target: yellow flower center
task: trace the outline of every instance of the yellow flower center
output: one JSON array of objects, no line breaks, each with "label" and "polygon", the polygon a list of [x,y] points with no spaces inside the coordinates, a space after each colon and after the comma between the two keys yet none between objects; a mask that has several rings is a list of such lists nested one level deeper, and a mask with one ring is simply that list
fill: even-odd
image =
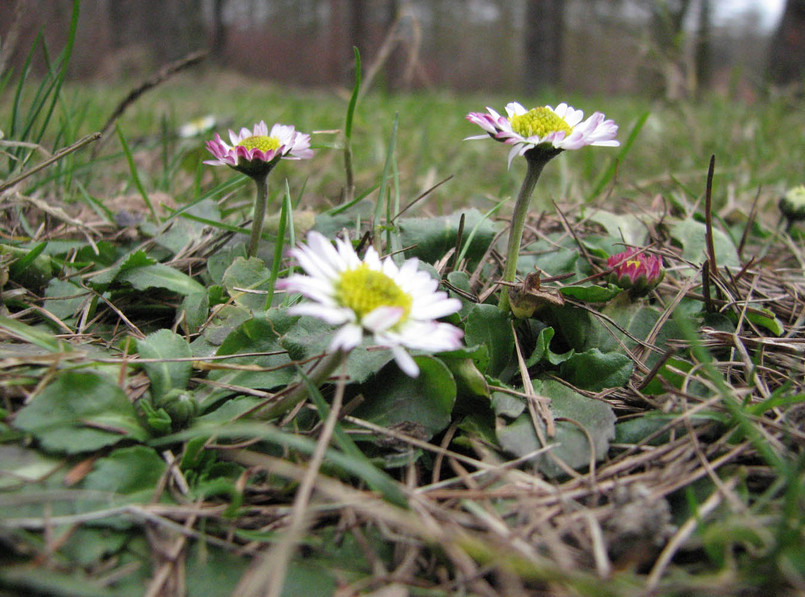
[{"label": "yellow flower center", "polygon": [[403,309],[403,315],[400,320],[405,320],[409,314],[413,300],[412,296],[402,290],[393,279],[381,272],[370,269],[367,264],[361,264],[358,268],[346,271],[342,273],[336,285],[336,298],[340,304],[353,310],[360,319],[380,306],[399,307]]},{"label": "yellow flower center", "polygon": [[571,135],[572,129],[567,122],[547,107],[537,107],[521,115],[514,115],[510,120],[513,131],[524,137],[529,137],[537,135],[541,138],[553,132],[564,131],[567,135]]},{"label": "yellow flower center", "polygon": [[245,138],[237,145],[250,150],[255,148],[265,152],[278,149],[281,144],[278,138],[267,136],[259,135],[256,135]]},{"label": "yellow flower center", "polygon": [[627,266],[640,267],[641,265],[641,261],[637,259],[631,259],[626,261],[624,265]]}]

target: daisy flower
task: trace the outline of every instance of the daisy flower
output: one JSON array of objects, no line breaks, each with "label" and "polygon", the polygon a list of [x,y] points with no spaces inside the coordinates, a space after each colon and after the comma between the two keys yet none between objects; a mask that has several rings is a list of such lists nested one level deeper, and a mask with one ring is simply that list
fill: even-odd
[{"label": "daisy flower", "polygon": [[[515,281],[517,264],[525,223],[529,210],[532,193],[544,167],[551,159],[566,149],[579,149],[588,145],[607,146],[613,147],[620,145],[616,138],[618,126],[598,111],[584,121],[584,113],[563,103],[554,108],[548,105],[526,110],[519,102],[510,102],[506,107],[506,118],[487,106],[487,113],[470,112],[465,118],[483,129],[487,134],[468,137],[466,139],[481,139],[489,137],[512,146],[508,156],[509,168],[515,156],[521,155],[526,158],[527,171],[516,200],[511,221],[502,281],[509,284]],[[499,307],[505,311],[511,311],[508,290],[504,288],[500,296]]]},{"label": "daisy flower", "polygon": [[243,127],[237,135],[233,130],[229,130],[230,145],[223,141],[216,132],[214,139],[207,142],[206,146],[216,159],[203,162],[209,165],[226,165],[251,176],[269,172],[280,159],[309,159],[314,155],[310,147],[310,136],[296,131],[293,125],[274,124],[269,133],[266,122],[262,121],[253,126],[253,130]]},{"label": "daisy flower", "polygon": [[596,112],[585,121],[583,111],[574,109],[565,103],[559,104],[555,109],[548,105],[526,110],[519,102],[511,102],[505,106],[507,117],[502,116],[492,108],[487,107],[487,113],[469,113],[466,118],[486,131],[487,135],[471,136],[466,139],[482,139],[490,136],[497,140],[513,146],[509,154],[509,167],[515,156],[522,155],[539,146],[549,150],[576,150],[588,145],[603,146],[619,146],[619,142],[615,139],[619,126],[612,120],[605,119],[604,113]]},{"label": "daisy flower", "polygon": [[207,142],[206,147],[216,159],[203,162],[215,166],[228,166],[249,176],[254,180],[257,189],[252,226],[247,252],[248,258],[256,255],[262,231],[268,197],[268,188],[267,179],[270,172],[281,159],[309,159],[314,155],[310,147],[310,136],[296,131],[294,127],[289,125],[273,124],[270,133],[265,122],[261,121],[250,130],[244,127],[238,135],[230,129],[229,136],[232,145],[226,144],[216,132],[215,138]]},{"label": "daisy flower", "polygon": [[289,308],[291,314],[312,316],[338,327],[328,348],[347,352],[359,345],[366,333],[371,336],[375,344],[390,349],[399,367],[412,378],[420,373],[417,365],[406,349],[436,352],[460,348],[463,332],[458,327],[435,320],[459,311],[461,304],[458,299],[449,298],[445,292],[437,290],[439,283],[426,272],[418,270],[418,259],[408,259],[399,268],[389,256],[382,260],[372,246],[361,260],[348,240],[336,239],[334,247],[321,233],[312,230],[307,237],[307,243],[291,250],[291,254],[307,274],[293,274],[277,283],[279,288],[299,293],[310,300]]}]

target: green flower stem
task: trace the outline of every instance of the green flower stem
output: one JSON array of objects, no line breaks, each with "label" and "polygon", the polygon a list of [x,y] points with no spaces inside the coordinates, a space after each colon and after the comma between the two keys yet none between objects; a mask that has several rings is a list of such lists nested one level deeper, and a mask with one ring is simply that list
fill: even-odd
[{"label": "green flower stem", "polygon": [[[265,408],[260,414],[260,418],[269,420],[279,417],[287,412],[308,396],[308,383],[303,379],[298,383],[284,396],[277,402]],[[346,359],[349,353],[342,350],[338,350],[324,356],[306,375],[310,384],[316,387],[320,387],[341,365]]]},{"label": "green flower stem", "polygon": [[[533,190],[545,165],[556,153],[532,150],[526,155],[527,171],[515,204],[511,222],[504,270],[502,281],[515,282],[517,264],[524,227],[530,205]],[[499,308],[504,311],[510,311],[509,293],[508,288],[504,287],[501,292],[499,302]]]},{"label": "green flower stem", "polygon": [[268,173],[252,176],[257,188],[257,193],[254,206],[254,211],[252,228],[246,257],[250,258],[255,256],[261,238],[268,197],[268,183],[267,185]]}]

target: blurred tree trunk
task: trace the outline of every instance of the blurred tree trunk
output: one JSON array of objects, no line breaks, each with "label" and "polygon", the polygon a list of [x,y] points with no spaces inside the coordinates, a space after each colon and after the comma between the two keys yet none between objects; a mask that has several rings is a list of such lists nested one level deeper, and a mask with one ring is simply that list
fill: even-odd
[{"label": "blurred tree trunk", "polygon": [[108,3],[108,12],[112,46],[118,49],[134,46],[145,46],[155,61],[162,63],[177,59],[206,45],[206,37],[202,19],[202,0],[114,0]]},{"label": "blurred tree trunk", "polygon": [[369,3],[365,0],[349,0],[350,34],[350,39],[353,45],[357,47],[361,54],[362,58],[367,58],[370,45],[370,40],[369,21],[368,17]]},{"label": "blurred tree trunk", "polygon": [[683,22],[691,4],[690,0],[653,0],[651,7],[651,22],[650,26],[653,58],[655,62],[652,75],[648,78],[648,89],[653,96],[664,96],[668,99],[678,99],[686,94],[686,76],[683,52],[684,40]]},{"label": "blurred tree trunk", "polygon": [[712,45],[711,11],[710,0],[701,0],[699,15],[698,31],[696,43],[695,62],[695,71],[696,75],[695,82],[696,93],[699,95],[710,86],[712,71],[711,51]]},{"label": "blurred tree trunk", "polygon": [[211,48],[211,57],[219,63],[224,61],[224,54],[226,43],[227,31],[223,19],[223,13],[226,0],[214,0],[213,5],[212,37]]},{"label": "blurred tree trunk", "polygon": [[780,24],[771,44],[770,53],[769,75],[772,82],[779,85],[785,85],[798,83],[802,85],[805,72],[805,0],[787,0]]},{"label": "blurred tree trunk", "polygon": [[561,63],[564,32],[564,22],[565,4],[564,0],[527,0],[526,9],[524,43],[525,76],[524,89],[528,94],[535,94],[547,87],[559,85],[561,78]]}]

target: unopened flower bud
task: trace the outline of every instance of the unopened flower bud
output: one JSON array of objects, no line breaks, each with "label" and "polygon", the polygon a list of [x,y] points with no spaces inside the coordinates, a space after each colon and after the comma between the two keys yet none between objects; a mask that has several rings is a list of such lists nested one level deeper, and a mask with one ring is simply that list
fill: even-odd
[{"label": "unopened flower bud", "polygon": [[607,265],[611,270],[609,278],[610,282],[629,292],[631,296],[636,297],[645,295],[659,284],[664,277],[665,272],[662,266],[661,257],[643,252],[637,248],[630,248],[608,258]]},{"label": "unopened flower bud", "polygon": [[789,189],[779,201],[779,208],[783,215],[791,222],[805,219],[805,185],[802,185]]}]

